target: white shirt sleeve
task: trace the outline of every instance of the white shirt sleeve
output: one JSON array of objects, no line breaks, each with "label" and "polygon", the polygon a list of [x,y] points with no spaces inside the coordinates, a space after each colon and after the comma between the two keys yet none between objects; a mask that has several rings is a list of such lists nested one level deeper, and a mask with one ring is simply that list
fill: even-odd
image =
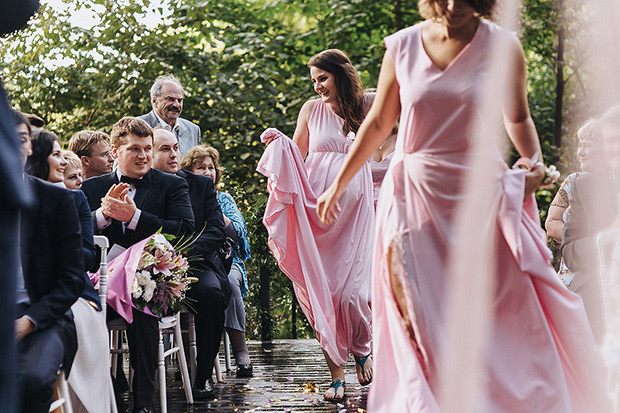
[{"label": "white shirt sleeve", "polygon": [[126,228],[130,230],[135,230],[137,226],[141,214],[141,210],[137,208],[132,218],[129,223],[128,223]]},{"label": "white shirt sleeve", "polygon": [[102,209],[101,207],[96,210],[96,219],[97,229],[102,230],[111,225],[111,220],[110,218],[106,219],[103,214]]}]

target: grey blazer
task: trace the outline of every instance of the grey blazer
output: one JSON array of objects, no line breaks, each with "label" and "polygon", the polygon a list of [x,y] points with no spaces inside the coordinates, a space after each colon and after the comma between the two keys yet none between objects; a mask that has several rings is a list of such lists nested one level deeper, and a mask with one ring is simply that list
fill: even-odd
[{"label": "grey blazer", "polygon": [[[177,121],[179,128],[176,134],[179,142],[179,148],[181,157],[190,149],[195,146],[200,144],[201,138],[201,131],[199,126],[188,120],[179,117]],[[160,126],[160,124],[153,110],[148,113],[137,118],[144,120],[152,127]]]}]

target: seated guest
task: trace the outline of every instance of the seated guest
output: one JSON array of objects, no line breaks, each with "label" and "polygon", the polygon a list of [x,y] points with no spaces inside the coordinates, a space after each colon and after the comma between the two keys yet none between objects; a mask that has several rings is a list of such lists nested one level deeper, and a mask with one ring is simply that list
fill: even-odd
[{"label": "seated guest", "polygon": [[[18,313],[15,321],[18,359],[18,386],[21,398],[21,410],[25,412],[47,412],[52,401],[53,384],[61,365],[66,375],[70,372],[77,345],[76,331],[70,307],[75,303],[85,286],[83,258],[80,227],[73,196],[69,191],[54,186],[34,177],[26,176],[26,181],[32,188],[36,202],[34,207],[22,213],[21,247],[22,269],[17,286],[17,303]],[[21,147],[23,165],[33,152],[28,121],[21,114],[14,112],[18,135],[25,138]],[[63,163],[54,159],[49,172],[56,177]]]},{"label": "seated guest", "polygon": [[[562,233],[566,222],[570,213],[570,202],[572,185],[575,180],[584,175],[594,166],[592,160],[602,158],[601,131],[600,122],[596,119],[589,119],[580,128],[577,133],[578,143],[579,141],[577,154],[580,164],[581,172],[574,172],[568,175],[560,186],[549,207],[545,225],[547,236],[552,238],[558,243],[562,244]],[[566,286],[572,291],[580,288],[579,282],[572,284],[575,274],[570,271],[562,258],[559,265],[558,274]]]},{"label": "seated guest", "polygon": [[[233,250],[233,260],[228,275],[228,279],[232,292],[230,301],[226,310],[225,319],[225,327],[230,340],[237,365],[236,377],[252,377],[253,371],[245,339],[245,309],[243,299],[248,290],[248,281],[244,261],[250,257],[249,242],[245,221],[232,196],[225,192],[217,191],[217,200],[224,215],[227,236],[236,241]],[[216,186],[220,181],[223,172],[219,166],[219,153],[215,148],[204,145],[199,145],[189,150],[181,161],[181,169],[209,177],[214,180]]]},{"label": "seated guest", "polygon": [[620,186],[618,179],[620,175],[620,137],[618,133],[620,129],[620,107],[616,107],[602,116],[600,120],[601,133],[592,144],[600,149],[590,153],[590,167],[587,175],[578,178],[573,182],[570,201],[570,212],[563,230],[561,252],[568,270],[575,274],[570,288],[582,297],[586,312],[597,343],[601,345],[605,334],[604,308],[602,300],[601,275],[599,271],[599,254],[596,243],[597,238],[600,233],[608,230],[618,223]]},{"label": "seated guest", "polygon": [[189,186],[189,193],[194,214],[196,231],[200,235],[194,243],[190,254],[204,258],[192,264],[194,276],[199,279],[188,292],[188,297],[194,300],[192,307],[196,317],[197,349],[197,372],[194,387],[194,393],[198,399],[213,396],[213,386],[212,375],[215,358],[218,352],[224,326],[225,311],[230,295],[230,289],[224,268],[218,254],[225,241],[224,220],[216,199],[216,193],[213,180],[203,176],[195,175],[187,171],[179,170],[180,156],[177,139],[172,132],[157,127],[154,132],[153,168],[165,172],[178,175],[186,180]]},{"label": "seated guest", "polygon": [[145,121],[153,128],[159,126],[174,133],[178,140],[180,153],[182,157],[188,149],[199,144],[201,139],[201,132],[199,126],[190,121],[180,117],[183,107],[184,89],[178,80],[173,75],[167,75],[163,76],[159,76],[155,81],[151,89],[151,96],[152,110],[147,114],[138,117]]},{"label": "seated guest", "polygon": [[111,172],[114,162],[110,152],[110,139],[108,135],[102,132],[83,130],[73,135],[68,143],[68,149],[74,153],[80,158],[82,165],[82,176],[83,180],[102,175]]},{"label": "seated guest", "polygon": [[[75,411],[95,411],[109,404],[112,399],[111,381],[107,370],[108,362],[108,332],[102,312],[100,300],[86,272],[95,262],[95,249],[93,238],[92,218],[86,197],[82,191],[72,190],[77,209],[82,239],[82,251],[85,265],[82,272],[85,282],[85,287],[77,301],[71,307],[74,318],[78,346],[74,364],[68,379],[68,383],[74,394],[73,405]],[[79,159],[71,152],[61,151],[57,136],[52,132],[45,130],[38,130],[33,133],[32,144],[32,153],[27,162],[27,169],[31,175],[60,187],[66,187],[65,180],[70,163],[62,156],[62,152],[69,152],[74,158],[73,160],[76,172],[80,166]],[[74,184],[75,180],[68,183]]]},{"label": "seated guest", "polygon": [[[145,122],[136,118],[124,117],[113,126],[111,137],[112,142],[111,149],[112,155],[118,162],[118,168],[110,173],[84,181],[82,188],[88,199],[89,205],[93,213],[93,221],[95,233],[107,236],[112,246],[110,251],[121,248],[127,248],[151,235],[161,228],[163,233],[175,235],[188,235],[194,231],[194,219],[186,181],[180,177],[151,169],[152,160],[153,134],[151,127]],[[134,372],[133,383],[133,412],[147,412],[152,411],[158,355],[158,319],[134,308],[133,321],[127,328],[130,359]],[[115,315],[113,309],[109,309],[110,318]]]},{"label": "seated guest", "polygon": [[65,186],[69,189],[75,190],[80,189],[83,181],[82,176],[82,165],[80,160],[78,156],[74,153],[68,150],[64,150],[60,152],[62,156],[67,162],[64,173],[64,182]]}]

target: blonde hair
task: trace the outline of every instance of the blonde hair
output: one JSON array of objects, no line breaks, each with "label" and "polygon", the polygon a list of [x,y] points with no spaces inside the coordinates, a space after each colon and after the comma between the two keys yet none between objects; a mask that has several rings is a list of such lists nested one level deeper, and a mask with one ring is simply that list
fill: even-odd
[{"label": "blonde hair", "polygon": [[[491,17],[497,0],[461,0],[466,2],[475,9],[477,15],[483,17]],[[418,9],[421,17],[425,19],[432,19],[441,17],[434,6],[438,3],[438,0],[418,0]]]},{"label": "blonde hair", "polygon": [[82,168],[82,164],[80,158],[73,152],[69,150],[62,150],[61,152],[61,156],[65,158],[69,165],[79,170],[83,169]]},{"label": "blonde hair", "polygon": [[86,156],[92,156],[92,150],[93,146],[100,142],[110,144],[110,137],[106,133],[98,131],[83,130],[74,134],[68,142],[68,149],[79,157]]},{"label": "blonde hair", "polygon": [[192,172],[195,166],[203,162],[207,157],[211,157],[215,168],[216,174],[215,185],[219,184],[222,174],[222,169],[219,165],[220,156],[218,151],[213,147],[202,144],[189,149],[182,158],[180,166],[181,169]]}]

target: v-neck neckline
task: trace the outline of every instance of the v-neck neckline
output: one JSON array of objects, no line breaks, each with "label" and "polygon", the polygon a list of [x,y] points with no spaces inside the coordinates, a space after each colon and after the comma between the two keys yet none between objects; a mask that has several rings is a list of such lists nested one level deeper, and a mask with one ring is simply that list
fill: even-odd
[{"label": "v-neck neckline", "polygon": [[452,67],[458,62],[476,40],[483,24],[483,19],[480,19],[478,25],[474,34],[472,38],[446,66],[444,69],[441,69],[430,56],[424,44],[423,39],[423,33],[424,27],[421,27],[419,34],[419,38],[420,46],[424,54],[434,69],[441,73],[441,74],[445,74]]}]

